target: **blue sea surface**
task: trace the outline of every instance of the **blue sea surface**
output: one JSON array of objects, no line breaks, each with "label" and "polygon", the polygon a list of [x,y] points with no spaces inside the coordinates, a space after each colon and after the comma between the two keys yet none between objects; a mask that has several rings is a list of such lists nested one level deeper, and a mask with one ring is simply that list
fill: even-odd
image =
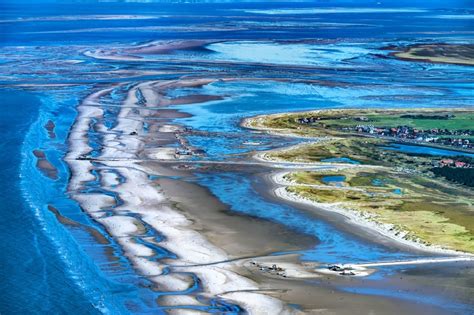
[{"label": "blue sea surface", "polygon": [[345,181],[346,177],[342,175],[340,176],[324,176],[322,179],[323,182],[326,183],[339,183]]},{"label": "blue sea surface", "polygon": [[[149,289],[150,283],[136,272],[115,241],[96,223],[89,218],[67,192],[70,171],[63,159],[68,149],[68,135],[77,113],[74,109],[85,96],[103,86],[121,84],[107,101],[115,105],[131,85],[148,80],[175,80],[198,73],[229,80],[218,80],[204,87],[175,90],[170,97],[203,94],[224,96],[224,100],[172,107],[192,115],[175,121],[207,133],[191,135],[188,139],[191,145],[204,149],[209,160],[232,159],[249,153],[297,143],[295,139],[279,139],[240,128],[241,119],[249,116],[287,111],[334,108],[384,108],[474,106],[472,87],[473,67],[407,62],[388,58],[389,51],[379,49],[389,45],[404,45],[428,42],[472,42],[472,3],[464,1],[399,1],[374,5],[373,1],[334,1],[313,3],[281,2],[250,3],[234,1],[223,3],[178,1],[174,3],[154,1],[147,3],[88,1],[73,2],[4,0],[0,2],[0,124],[2,135],[0,146],[0,209],[2,225],[0,231],[0,314],[159,314],[163,311],[156,307],[156,293]],[[305,212],[264,198],[257,192],[258,180],[230,172],[221,174],[197,173],[197,182],[207,188],[236,212],[272,221],[319,240],[318,246],[300,252],[303,260],[327,263],[401,259],[418,257],[412,253],[369,242]],[[145,57],[154,61],[146,63],[92,59],[85,52],[147,43],[153,40],[203,39],[213,41],[205,47]],[[32,152],[41,149],[58,171],[58,178],[54,180],[45,176],[36,166],[37,161]],[[76,222],[77,226],[63,225],[47,206],[52,204],[68,219]],[[109,244],[100,246],[87,230],[93,228],[106,238]],[[56,138],[50,138],[44,127],[49,120],[54,121]],[[105,118],[106,127],[113,127],[115,111],[112,106]],[[452,155],[450,151],[429,148],[429,154]],[[359,163],[341,157],[327,162]],[[404,146],[393,148],[418,152],[419,147]],[[362,293],[398,296],[388,288],[385,292]],[[428,299],[414,292],[412,297],[399,296],[403,299]],[[91,139],[95,157],[101,148]],[[119,75],[147,70],[151,74]],[[201,310],[215,313],[219,308],[209,307]],[[278,71],[283,65],[290,66],[291,71]]]},{"label": "blue sea surface", "polygon": [[[32,314],[42,314],[46,312],[55,314],[66,313],[72,310],[85,314],[101,313],[100,289],[94,286],[97,282],[101,287],[100,280],[93,277],[81,280],[82,285],[73,278],[81,275],[94,275],[94,268],[92,262],[87,262],[84,256],[63,226],[57,222],[53,215],[46,210],[38,199],[50,200],[51,185],[37,172],[29,141],[36,139],[32,127],[37,122],[41,104],[40,97],[33,93],[21,92],[16,90],[0,89],[0,98],[2,102],[2,114],[0,118],[2,134],[2,141],[0,145],[1,185],[0,203],[2,208],[1,222],[2,222],[0,250],[2,257],[0,261],[1,294],[0,305],[0,314],[10,314],[14,310]],[[37,181],[44,182],[46,186],[31,184]],[[76,274],[69,263],[76,264]],[[103,287],[103,293],[109,288]]]},{"label": "blue sea surface", "polygon": [[[0,89],[0,96],[5,113],[0,119],[4,138],[1,149],[2,177],[0,182],[2,186],[2,227],[0,231],[2,239],[2,255],[0,273],[2,277],[0,307],[0,313],[57,314],[75,312],[82,314],[129,314],[125,304],[127,300],[139,301],[138,297],[142,295],[146,300],[146,294],[137,286],[131,285],[138,280],[127,261],[120,262],[119,272],[102,268],[110,263],[98,243],[84,228],[64,226],[48,208],[49,204],[59,209],[61,213],[83,227],[99,228],[66,193],[67,184],[70,176],[68,168],[62,160],[67,150],[66,146],[69,129],[76,116],[74,108],[81,94],[81,89],[73,88],[66,91],[50,90],[48,94],[9,89]],[[53,181],[39,170],[36,165],[37,160],[32,151],[37,149],[43,150],[50,161],[58,170],[58,179]],[[55,139],[50,139],[44,127],[49,119],[55,119]],[[115,281],[120,277],[121,281]]]}]

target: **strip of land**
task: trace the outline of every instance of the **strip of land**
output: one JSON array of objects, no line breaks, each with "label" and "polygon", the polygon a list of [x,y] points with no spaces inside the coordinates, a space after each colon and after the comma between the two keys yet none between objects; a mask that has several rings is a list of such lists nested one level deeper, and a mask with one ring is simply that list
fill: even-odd
[{"label": "strip of land", "polygon": [[[314,138],[313,142],[286,149],[257,154],[260,160],[282,163],[289,161],[312,163],[316,166],[333,165],[332,169],[294,171],[277,174],[274,179],[281,187],[275,192],[282,198],[309,204],[331,211],[344,214],[358,224],[377,231],[391,238],[424,250],[451,254],[474,253],[474,224],[472,217],[474,210],[474,193],[469,185],[453,182],[441,176],[435,176],[435,170],[452,168],[469,176],[473,163],[468,153],[459,152],[459,156],[446,157],[442,155],[436,155],[390,150],[390,144],[410,140],[413,129],[420,135],[413,140],[419,144],[433,145],[426,141],[428,132],[439,132],[466,138],[468,144],[472,126],[473,112],[469,110],[426,110],[335,110],[261,116],[245,120],[243,125],[250,128],[279,134]],[[389,135],[378,134],[378,131],[366,132],[366,127],[372,130],[395,130]],[[451,142],[437,145],[445,149],[452,149]]]},{"label": "strip of land", "polygon": [[[249,312],[257,314],[298,313],[283,299],[249,275],[245,261],[267,255],[277,250],[296,250],[309,246],[313,239],[294,235],[290,232],[277,232],[282,228],[273,223],[222,213],[223,205],[208,195],[203,198],[204,193],[197,186],[169,179],[168,176],[190,176],[185,168],[172,168],[176,165],[165,165],[162,161],[181,163],[174,144],[188,145],[185,141],[178,141],[182,127],[169,123],[175,116],[165,109],[163,118],[157,104],[170,104],[163,95],[166,88],[186,86],[198,86],[210,81],[194,80],[178,82],[145,82],[131,88],[117,114],[115,123],[106,127],[107,106],[102,104],[102,99],[108,97],[115,87],[100,90],[86,98],[78,108],[78,116],[69,137],[71,149],[66,158],[72,173],[69,185],[69,193],[93,219],[104,226],[107,231],[121,246],[125,255],[141,275],[150,281],[152,290],[161,293],[157,301],[158,305],[172,313],[185,313],[188,307],[206,307],[205,299],[222,299],[235,304]],[[290,267],[295,278],[302,274],[304,268],[296,262]],[[91,125],[93,133],[100,133],[100,145],[91,142]],[[271,266],[274,262],[271,257],[264,261]],[[279,238],[272,237],[275,233],[285,235]],[[92,185],[97,185],[93,192],[88,189]],[[313,278],[319,276],[313,272]]]},{"label": "strip of land", "polygon": [[392,53],[396,58],[409,61],[421,61],[435,63],[452,64],[472,66],[474,65],[474,45],[470,44],[441,44],[422,44],[409,46],[405,51]]}]

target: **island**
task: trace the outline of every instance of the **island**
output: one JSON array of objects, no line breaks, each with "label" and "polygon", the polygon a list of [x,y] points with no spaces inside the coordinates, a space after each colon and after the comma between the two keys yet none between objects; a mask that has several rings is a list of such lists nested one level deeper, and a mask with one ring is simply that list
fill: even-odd
[{"label": "island", "polygon": [[281,197],[293,201],[311,204],[321,209],[342,213],[356,223],[381,232],[385,235],[411,245],[447,252],[457,251],[474,254],[474,193],[473,189],[474,167],[473,130],[474,122],[474,111],[469,109],[366,109],[362,110],[327,110],[259,116],[244,120],[243,126],[251,129],[289,136],[307,138],[302,143],[292,147],[259,153],[255,157],[267,161],[291,163],[307,163],[312,169],[281,172],[272,177],[281,186],[274,191]]},{"label": "island", "polygon": [[392,53],[392,55],[399,59],[409,61],[424,61],[434,63],[453,64],[473,66],[474,64],[474,45],[470,44],[445,44],[442,43],[438,44],[421,44],[411,45],[402,51]]}]

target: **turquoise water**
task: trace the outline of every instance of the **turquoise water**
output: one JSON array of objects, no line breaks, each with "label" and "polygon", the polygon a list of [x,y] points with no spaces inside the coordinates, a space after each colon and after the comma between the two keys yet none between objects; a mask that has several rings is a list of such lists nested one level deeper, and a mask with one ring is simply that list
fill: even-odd
[{"label": "turquoise water", "polygon": [[340,183],[345,181],[346,177],[344,176],[324,176],[322,179],[323,182],[326,183]]},{"label": "turquoise water", "polygon": [[412,145],[397,144],[393,144],[389,146],[382,147],[383,149],[403,152],[415,154],[424,154],[436,156],[446,156],[450,157],[455,156],[465,156],[469,157],[474,158],[474,154],[461,151],[442,149],[424,146]]},{"label": "turquoise water", "polygon": [[343,163],[356,164],[360,164],[360,162],[354,160],[346,157],[342,157],[340,158],[332,158],[322,159],[321,162],[338,163]]},{"label": "turquoise water", "polygon": [[385,180],[381,179],[376,179],[378,178],[372,180],[372,185],[377,186],[385,186]]},{"label": "turquoise water", "polygon": [[[465,18],[468,7],[464,1],[436,1],[420,4],[424,8],[406,11],[402,6],[415,6],[411,1],[402,1],[396,4],[400,9],[381,12],[354,9],[350,2],[340,1],[319,6],[349,6],[337,14],[305,3],[200,3],[194,4],[94,2],[64,4],[35,1],[1,1],[0,6],[0,96],[2,141],[0,145],[1,222],[0,297],[0,314],[129,314],[160,313],[155,304],[156,293],[148,289],[149,283],[134,270],[113,239],[85,214],[66,192],[70,171],[62,160],[68,149],[68,133],[76,115],[75,108],[83,97],[105,86],[122,83],[105,102],[116,106],[129,86],[147,80],[167,80],[196,75],[240,80],[218,81],[199,89],[192,88],[175,91],[173,95],[206,94],[223,96],[226,100],[173,107],[194,116],[176,121],[211,134],[190,136],[189,141],[207,152],[207,159],[233,159],[254,151],[294,144],[300,140],[276,138],[249,132],[239,127],[241,118],[258,114],[329,108],[437,106],[442,107],[474,106],[471,82],[465,79],[473,76],[473,69],[467,67],[405,62],[387,58],[388,52],[378,48],[392,44],[401,45],[426,41],[459,42],[471,41],[471,21]],[[264,198],[257,192],[258,180],[247,178],[245,174],[228,172],[223,174],[197,174],[197,180],[237,212],[276,222],[318,239],[318,245],[300,253],[305,261],[346,262],[408,258],[414,254],[380,245],[361,239],[303,211]],[[156,60],[150,63],[99,60],[84,56],[85,51],[158,40],[193,39],[229,40],[211,44],[201,49],[176,51],[165,55],[145,56]],[[35,166],[34,149],[41,149],[59,172],[57,181],[46,178]],[[241,312],[235,306],[220,300],[211,300],[208,307],[194,308],[209,312]],[[65,226],[47,209],[50,204],[59,209],[62,215],[80,224],[82,228]],[[85,231],[93,227],[111,243],[102,246]],[[56,125],[56,138],[50,140],[43,126],[51,119]],[[116,108],[110,107],[105,120],[106,128],[115,125]],[[91,134],[95,157],[101,151],[96,138]],[[332,162],[359,163],[345,158],[326,160]],[[302,40],[294,45],[283,46],[289,40]],[[129,74],[142,70],[159,72],[144,74]],[[410,298],[424,301],[422,294],[414,294]],[[200,291],[197,279],[191,290]],[[156,259],[174,253],[160,252]],[[395,297],[396,288],[385,295]],[[54,87],[46,85],[55,83],[68,85]],[[282,69],[282,65],[292,65],[291,69]],[[275,63],[276,68],[262,63]]]}]

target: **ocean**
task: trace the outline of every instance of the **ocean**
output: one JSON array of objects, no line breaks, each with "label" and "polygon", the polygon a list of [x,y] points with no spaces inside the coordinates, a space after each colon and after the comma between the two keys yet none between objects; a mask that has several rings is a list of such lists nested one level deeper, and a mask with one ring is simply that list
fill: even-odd
[{"label": "ocean", "polygon": [[[218,82],[200,90],[209,95],[225,94],[227,99],[192,106],[182,105],[172,107],[194,116],[178,120],[182,124],[202,131],[237,134],[241,136],[226,139],[208,136],[192,136],[189,140],[193,145],[206,148],[210,160],[249,153],[250,149],[243,149],[242,144],[253,137],[238,126],[241,118],[258,114],[315,108],[331,108],[436,106],[441,107],[474,106],[471,78],[474,70],[452,65],[421,65],[375,57],[382,46],[437,41],[472,43],[472,3],[463,1],[405,1],[379,4],[372,10],[360,10],[361,2],[345,1],[318,1],[316,6],[312,3],[195,2],[164,2],[142,3],[82,1],[67,3],[1,1],[0,6],[0,122],[2,137],[0,144],[0,212],[2,225],[0,231],[0,314],[98,314],[161,313],[153,304],[155,295],[147,290],[147,284],[122,254],[119,245],[69,197],[67,189],[70,171],[63,159],[68,150],[68,134],[77,114],[75,110],[81,99],[102,86],[154,79],[176,78],[202,71],[218,74],[229,70],[211,61],[235,62],[239,66],[228,71],[227,76],[257,77],[262,81]],[[350,257],[359,261],[366,259],[397,259],[411,257],[410,253],[400,252],[377,246],[344,233],[333,233],[331,225],[321,221],[304,224],[308,218],[298,213],[288,216],[292,208],[261,199],[252,187],[259,184],[234,174],[198,175],[198,181],[237,212],[274,221],[319,239],[323,245],[300,254],[309,261],[322,258],[327,263],[337,262]],[[159,40],[196,39],[215,40],[203,50],[179,51],[159,56],[153,64],[93,59],[84,55],[87,51]],[[321,67],[317,70],[295,70],[297,82],[264,82],[267,75],[283,78],[293,74],[273,72],[264,67],[251,68],[252,64],[259,62],[284,65]],[[58,171],[54,180],[38,170],[33,150],[41,150]],[[122,73],[154,69],[164,73],[132,76]],[[298,40],[291,50],[282,49],[275,41],[283,41]],[[44,127],[51,120],[55,125],[53,138]],[[281,144],[270,139],[260,149],[272,148]],[[69,224],[62,223],[50,206],[59,210]],[[335,254],[334,244],[347,244],[346,249]],[[461,304],[454,311],[464,313],[471,305]],[[309,79],[329,84],[309,85],[302,79]],[[91,232],[96,230],[103,238],[100,244]],[[193,94],[193,89],[183,89],[182,95]],[[373,1],[364,1],[364,7],[374,7]],[[444,299],[435,300],[429,304],[442,305]],[[338,13],[332,12],[334,7],[346,7]],[[204,309],[210,312],[226,308],[220,307]],[[198,65],[191,65],[196,58],[203,62]],[[184,67],[171,62],[178,58]],[[239,189],[228,193],[237,184]],[[247,196],[243,203],[239,196]]]}]

